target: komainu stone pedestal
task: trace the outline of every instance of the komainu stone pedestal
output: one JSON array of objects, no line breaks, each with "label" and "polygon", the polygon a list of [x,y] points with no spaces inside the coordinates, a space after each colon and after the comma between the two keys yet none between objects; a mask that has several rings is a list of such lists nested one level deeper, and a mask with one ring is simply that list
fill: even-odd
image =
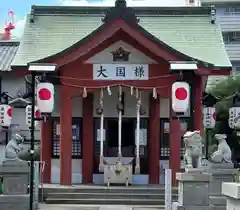
[{"label": "komainu stone pedestal", "polygon": [[25,194],[27,195],[0,195],[0,209],[3,210],[29,210],[29,198],[30,200],[29,194]]},{"label": "komainu stone pedestal", "polygon": [[0,195],[0,209],[3,210],[28,210],[29,208],[29,196],[28,192],[29,176],[29,167],[27,162],[16,160],[5,160],[1,166],[0,167],[0,173],[3,178],[3,195]]},{"label": "komainu stone pedestal", "polygon": [[27,194],[29,181],[29,168],[28,163],[24,161],[12,160],[6,160],[5,162],[4,160],[2,166],[0,166],[0,174],[2,175],[3,179],[3,193],[4,195],[8,195]]},{"label": "komainu stone pedestal", "polygon": [[178,202],[173,202],[172,206],[172,210],[209,210],[209,183],[211,179],[211,176],[205,173],[199,172],[187,172],[183,173],[178,173],[176,174],[176,178],[179,182],[178,191]]},{"label": "komainu stone pedestal", "polygon": [[212,210],[226,210],[226,198],[221,194],[222,190],[222,183],[225,182],[233,182],[234,178],[234,176],[238,170],[233,168],[233,164],[215,164],[205,171],[212,176],[212,180],[210,183],[209,190],[209,200],[210,206]]}]

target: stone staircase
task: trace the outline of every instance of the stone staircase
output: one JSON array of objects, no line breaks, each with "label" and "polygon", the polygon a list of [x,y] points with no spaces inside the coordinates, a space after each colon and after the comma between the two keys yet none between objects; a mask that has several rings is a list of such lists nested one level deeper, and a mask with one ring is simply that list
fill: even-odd
[{"label": "stone staircase", "polygon": [[[44,186],[43,191],[43,199],[46,204],[80,204],[103,205],[141,205],[150,206],[148,205],[163,206],[165,199],[165,194],[164,186],[158,185],[150,186],[152,185],[142,186],[131,186],[127,187],[121,186],[112,186],[108,187],[104,186],[91,186],[87,185],[69,186],[59,186]],[[172,200],[175,201],[177,200],[177,188],[173,188],[172,193]]]}]

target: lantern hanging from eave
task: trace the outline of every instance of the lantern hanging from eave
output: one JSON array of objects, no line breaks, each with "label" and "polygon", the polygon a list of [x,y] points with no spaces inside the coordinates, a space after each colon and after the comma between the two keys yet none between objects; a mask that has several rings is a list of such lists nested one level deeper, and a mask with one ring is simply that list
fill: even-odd
[{"label": "lantern hanging from eave", "polygon": [[54,106],[54,87],[52,83],[46,82],[40,82],[37,86],[37,104],[39,111],[43,114],[48,114],[52,113]]},{"label": "lantern hanging from eave", "polygon": [[172,108],[174,112],[179,113],[183,113],[187,111],[189,107],[190,95],[190,87],[188,83],[186,82],[180,81],[182,82],[177,82],[173,83],[172,88]]},{"label": "lantern hanging from eave", "polygon": [[232,98],[232,106],[229,110],[229,115],[228,122],[229,126],[231,129],[235,129],[235,123],[237,122],[235,122],[238,117],[240,117],[240,95],[239,93],[235,93]]},{"label": "lantern hanging from eave", "polygon": [[236,117],[237,119],[240,115],[240,107],[231,107],[229,110],[229,114],[228,123],[230,128],[233,129],[235,128],[234,123],[235,125]]},{"label": "lantern hanging from eave", "polygon": [[0,104],[0,125],[4,127],[9,127],[11,125],[12,115],[12,107],[6,104]]},{"label": "lantern hanging from eave", "polygon": [[205,128],[209,129],[213,129],[215,127],[216,119],[216,112],[215,107],[204,107],[203,110],[203,124]]},{"label": "lantern hanging from eave", "polygon": [[[32,105],[27,105],[25,110],[26,124],[29,126],[27,127],[31,127],[31,122],[32,118],[31,113],[32,115]],[[35,113],[34,115],[35,119],[38,118],[40,118],[40,112],[37,106],[35,106]],[[39,121],[35,120],[34,125],[35,123],[35,127],[37,126]]]}]

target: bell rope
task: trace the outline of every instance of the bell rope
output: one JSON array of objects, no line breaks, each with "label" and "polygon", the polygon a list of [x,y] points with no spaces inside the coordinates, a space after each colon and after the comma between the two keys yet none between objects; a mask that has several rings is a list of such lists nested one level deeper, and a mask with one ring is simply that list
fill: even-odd
[{"label": "bell rope", "polygon": [[[100,154],[99,169],[100,172],[103,172],[104,168],[103,151],[104,153],[103,149],[103,145],[104,131],[104,113],[102,109],[102,112],[100,116]],[[103,89],[101,89],[100,98],[100,106],[103,110]]]},{"label": "bell rope", "polygon": [[[121,158],[122,156],[121,146],[122,134],[121,136],[122,132],[122,109],[118,109],[118,157]],[[123,87],[119,86],[119,96],[118,101],[119,99],[119,104],[121,104],[122,100],[122,88]]]}]

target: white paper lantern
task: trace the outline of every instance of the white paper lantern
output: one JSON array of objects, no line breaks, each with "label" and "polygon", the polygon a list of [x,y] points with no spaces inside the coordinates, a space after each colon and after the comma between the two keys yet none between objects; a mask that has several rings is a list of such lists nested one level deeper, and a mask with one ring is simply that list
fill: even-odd
[{"label": "white paper lantern", "polygon": [[4,127],[7,127],[11,125],[12,115],[12,107],[8,105],[4,104],[0,104],[0,125]]},{"label": "white paper lantern", "polygon": [[[32,105],[28,105],[25,110],[25,115],[26,113],[25,119],[26,117],[26,124],[29,126],[27,127],[31,127],[31,119],[32,109]],[[40,116],[40,112],[37,106],[35,106],[35,118],[39,118]],[[35,127],[37,126],[39,121],[36,121],[35,119]]]},{"label": "white paper lantern", "polygon": [[240,116],[240,107],[233,107],[229,109],[229,114],[228,123],[230,128],[234,129],[235,119]]},{"label": "white paper lantern", "polygon": [[207,107],[203,108],[203,124],[205,128],[210,129],[214,128],[215,127],[216,119],[216,112],[215,107]]},{"label": "white paper lantern", "polygon": [[37,85],[37,104],[38,108],[41,113],[46,113],[48,114],[52,112],[54,107],[54,87],[52,83],[44,82],[42,82]]},{"label": "white paper lantern", "polygon": [[190,87],[188,83],[186,82],[174,82],[172,86],[172,107],[173,111],[178,113],[182,113],[187,111],[189,107],[190,95]]}]

